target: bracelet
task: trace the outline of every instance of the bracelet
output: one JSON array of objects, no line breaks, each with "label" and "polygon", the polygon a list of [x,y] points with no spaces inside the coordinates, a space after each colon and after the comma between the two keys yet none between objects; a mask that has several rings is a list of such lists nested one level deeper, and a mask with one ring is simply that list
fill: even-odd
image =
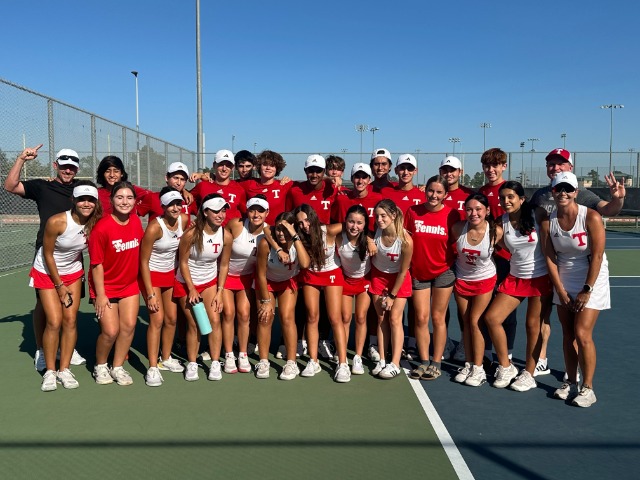
[{"label": "bracelet", "polygon": [[224,288],[224,286],[218,286],[217,289],[218,292],[222,291]]},{"label": "bracelet", "polygon": [[153,293],[152,294],[147,296],[147,300],[150,300],[156,296],[155,292]]},{"label": "bracelet", "polygon": [[298,234],[294,234],[296,235],[292,236],[292,241],[295,242],[300,240],[300,238]]},{"label": "bracelet", "polygon": [[394,300],[398,297],[397,296],[391,293],[388,293],[388,298],[389,298],[393,300]]},{"label": "bracelet", "polygon": [[54,287],[56,290],[59,289],[64,286],[64,282],[60,282],[62,283],[55,285],[54,283]]},{"label": "bracelet", "polygon": [[271,299],[270,298],[268,299],[261,299],[259,300],[261,304],[266,304],[271,303]]},{"label": "bracelet", "polygon": [[284,250],[282,248],[278,248],[276,251],[276,254],[280,253],[280,252]]}]

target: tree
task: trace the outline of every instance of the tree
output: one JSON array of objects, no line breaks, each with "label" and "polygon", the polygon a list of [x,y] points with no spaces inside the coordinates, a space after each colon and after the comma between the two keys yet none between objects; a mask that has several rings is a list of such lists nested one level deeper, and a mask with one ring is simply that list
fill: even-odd
[{"label": "tree", "polygon": [[587,175],[589,177],[591,177],[592,181],[592,186],[595,187],[599,186],[599,174],[597,170],[592,169]]},{"label": "tree", "polygon": [[464,174],[462,180],[461,184],[467,186],[471,184],[471,178],[468,174]]},{"label": "tree", "polygon": [[483,172],[476,172],[473,178],[470,183],[472,188],[479,188],[484,185],[485,181],[485,177]]}]

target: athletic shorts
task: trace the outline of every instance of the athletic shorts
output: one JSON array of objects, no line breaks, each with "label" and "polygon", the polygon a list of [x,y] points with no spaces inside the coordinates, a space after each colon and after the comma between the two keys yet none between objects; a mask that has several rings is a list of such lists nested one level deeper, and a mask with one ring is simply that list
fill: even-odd
[{"label": "athletic shorts", "polygon": [[454,272],[449,268],[444,272],[439,275],[433,279],[427,280],[419,280],[413,277],[412,284],[413,290],[420,290],[432,288],[448,288],[454,285],[456,280]]},{"label": "athletic shorts", "polygon": [[[28,275],[31,277],[29,285],[37,289],[54,289],[55,287],[53,282],[48,274],[39,271],[34,268],[33,267]],[[61,281],[66,285],[70,285],[74,283],[79,279],[83,278],[84,274],[84,270],[79,270],[76,272],[60,276]]]},{"label": "athletic shorts", "polygon": [[[188,295],[188,289],[186,283],[179,282],[176,278],[175,280],[173,290],[173,298],[180,298],[184,297]],[[194,286],[198,293],[202,293],[206,289],[217,285],[217,277],[212,280],[204,284]]]},{"label": "athletic shorts", "polygon": [[493,291],[497,280],[497,274],[492,277],[487,279],[472,281],[467,281],[459,279],[456,279],[454,289],[455,293],[462,296],[473,296],[482,295]]},{"label": "athletic shorts", "polygon": [[337,268],[332,270],[323,272],[318,272],[307,269],[303,269],[299,275],[299,283],[303,285],[311,285],[320,287],[335,286],[344,286],[344,277],[341,268]]},{"label": "athletic shorts", "polygon": [[247,290],[253,288],[253,279],[254,275],[250,274],[236,276],[234,275],[228,275],[224,287],[225,289],[233,291],[238,291]]},{"label": "athletic shorts", "polygon": [[509,274],[502,283],[498,286],[498,292],[515,297],[538,297],[551,295],[553,291],[553,287],[548,274],[539,277],[528,279],[521,279]]},{"label": "athletic shorts", "polygon": [[[371,274],[371,282],[369,292],[374,295],[382,295],[385,290],[390,291],[394,286],[398,273],[388,273],[382,272],[373,266],[372,265]],[[400,289],[396,295],[399,298],[408,298],[412,296],[412,279],[409,271],[408,270]]]},{"label": "athletic shorts", "polygon": [[358,278],[344,277],[343,293],[342,294],[346,296],[351,296],[358,295],[364,292],[368,292],[369,291],[371,280],[370,282],[369,274]]}]

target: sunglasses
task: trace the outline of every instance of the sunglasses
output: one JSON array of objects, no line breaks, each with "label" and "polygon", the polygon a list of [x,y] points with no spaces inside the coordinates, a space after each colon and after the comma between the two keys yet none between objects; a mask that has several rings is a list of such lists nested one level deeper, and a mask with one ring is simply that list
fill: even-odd
[{"label": "sunglasses", "polygon": [[61,155],[63,156],[58,157],[58,160],[64,160],[62,161],[71,160],[75,162],[79,162],[79,160],[77,157],[73,156]]},{"label": "sunglasses", "polygon": [[410,164],[401,164],[401,165],[397,167],[399,171],[405,170],[411,172],[415,171],[416,167]]},{"label": "sunglasses", "polygon": [[324,169],[323,169],[319,167],[308,167],[306,170],[307,173],[311,173],[316,174],[322,173]]},{"label": "sunglasses", "polygon": [[560,184],[553,188],[554,193],[563,193],[561,192],[569,193],[573,193],[577,190],[572,185],[566,184]]}]

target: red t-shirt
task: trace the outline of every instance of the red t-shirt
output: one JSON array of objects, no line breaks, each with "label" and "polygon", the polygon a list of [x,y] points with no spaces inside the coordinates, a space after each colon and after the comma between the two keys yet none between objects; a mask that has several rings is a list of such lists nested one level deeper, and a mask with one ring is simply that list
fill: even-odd
[{"label": "red t-shirt", "polygon": [[[506,181],[504,181],[499,184],[494,186],[487,184],[479,188],[479,192],[485,195],[488,199],[490,208],[490,212],[497,224],[501,226],[501,217],[503,213],[505,213],[499,201],[499,190]],[[493,254],[502,257],[510,261],[511,255],[507,250],[500,248],[496,248]]]},{"label": "red t-shirt", "polygon": [[399,184],[397,182],[393,182],[389,181],[390,182],[386,182],[383,186],[380,186],[374,182],[370,183],[368,186],[368,188],[370,192],[372,191],[377,193],[381,193],[382,189],[390,187],[395,187]]},{"label": "red t-shirt", "polygon": [[330,218],[331,208],[337,195],[334,186],[330,182],[322,181],[320,185],[320,189],[314,189],[308,181],[302,182],[294,182],[287,195],[286,200],[286,210],[290,211],[303,204],[309,204],[316,212],[319,218],[320,223],[325,224],[329,224],[331,220]]},{"label": "red t-shirt", "polygon": [[247,200],[259,194],[265,195],[269,204],[269,214],[265,220],[268,225],[275,225],[275,220],[278,215],[285,211],[286,197],[294,182],[289,182],[283,185],[281,185],[279,180],[275,179],[271,184],[267,185],[260,183],[260,181],[252,178],[239,183],[245,190]]},{"label": "red t-shirt", "polygon": [[[148,213],[149,217],[148,220],[150,221],[157,217],[162,216],[164,212],[160,200],[160,192],[149,192],[137,206],[137,212],[140,217],[145,217]],[[182,207],[182,213],[190,215],[197,215],[197,208],[195,201],[188,205],[185,202]]]},{"label": "red t-shirt", "polygon": [[[98,190],[99,200],[101,203],[103,211],[103,217],[113,212],[112,207],[110,196],[111,196],[111,191],[101,186]],[[146,195],[152,193],[151,191],[142,188],[134,185],[134,189],[136,197],[136,211],[139,204],[144,201]]]},{"label": "red t-shirt", "polygon": [[458,212],[446,206],[436,212],[427,211],[426,205],[422,204],[410,207],[405,216],[405,229],[412,235],[413,243],[413,253],[411,265],[411,277],[422,281],[431,280],[446,271],[455,261],[454,249],[450,239],[450,232],[453,225],[459,221]]},{"label": "red t-shirt", "polygon": [[89,237],[88,246],[90,261],[89,286],[91,299],[96,297],[92,274],[94,266],[102,263],[104,274],[104,286],[107,297],[112,298],[123,298],[138,294],[139,290],[137,280],[138,272],[140,244],[144,233],[140,219],[135,215],[130,215],[127,225],[121,225],[109,214],[101,218],[93,228]]},{"label": "red t-shirt", "polygon": [[459,185],[457,189],[449,191],[447,195],[443,201],[443,204],[449,207],[453,210],[458,211],[461,220],[466,220],[465,201],[470,194],[475,192],[473,190],[465,186]]},{"label": "red t-shirt", "polygon": [[375,232],[376,224],[374,210],[377,203],[383,198],[381,194],[369,191],[365,197],[359,198],[356,190],[349,190],[346,194],[338,195],[332,207],[331,218],[332,223],[341,223],[345,221],[347,212],[352,205],[360,205],[364,207],[367,212],[369,231],[371,232]]},{"label": "red t-shirt", "polygon": [[229,204],[230,208],[226,211],[226,217],[223,226],[227,224],[232,218],[241,218],[246,212],[246,196],[244,188],[238,183],[234,181],[230,181],[227,185],[221,185],[215,182],[199,182],[191,191],[198,208],[199,208],[204,198],[208,195],[214,193],[220,194]]},{"label": "red t-shirt", "polygon": [[391,199],[398,206],[405,215],[410,207],[422,204],[426,202],[426,194],[417,187],[413,187],[409,190],[403,190],[398,186],[393,187],[386,187],[381,190],[381,197]]}]

